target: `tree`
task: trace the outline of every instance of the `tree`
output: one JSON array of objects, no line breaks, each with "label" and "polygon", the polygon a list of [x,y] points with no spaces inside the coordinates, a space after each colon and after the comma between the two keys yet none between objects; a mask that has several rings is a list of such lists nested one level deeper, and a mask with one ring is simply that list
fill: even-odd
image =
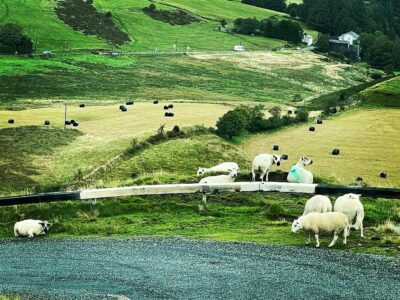
[{"label": "tree", "polygon": [[233,136],[238,135],[239,135],[244,132],[247,125],[247,121],[244,115],[242,114],[237,110],[233,110],[226,113],[217,121],[216,126],[217,128],[216,133],[220,136],[224,138],[232,139]]},{"label": "tree", "polygon": [[152,12],[156,10],[156,5],[153,3],[151,3],[148,7],[148,11]]},{"label": "tree", "polygon": [[329,40],[329,36],[325,34],[321,33],[318,33],[318,38],[316,43],[316,47],[318,51],[325,52],[327,52],[329,49],[330,45]]},{"label": "tree", "polygon": [[259,27],[260,25],[258,20],[254,18],[248,18],[242,19],[244,18],[239,18],[234,21],[234,31],[239,33],[246,34],[252,34],[256,33],[259,29]]},{"label": "tree", "polygon": [[383,69],[388,72],[393,71],[395,64],[395,60],[393,54],[394,46],[394,42],[390,41],[385,35],[380,35],[370,47],[367,54],[367,62],[371,64],[372,66]]},{"label": "tree", "polygon": [[17,46],[17,52],[21,54],[28,54],[32,53],[33,47],[33,43],[31,39],[26,36],[23,36],[19,42]]},{"label": "tree", "polygon": [[22,29],[18,24],[8,23],[0,26],[0,53],[15,53],[15,52],[27,54],[32,52],[32,48],[33,44],[30,38],[22,33]]},{"label": "tree", "polygon": [[307,110],[303,108],[301,108],[297,110],[297,114],[295,118],[296,122],[304,122],[308,121],[309,117],[309,114]]}]

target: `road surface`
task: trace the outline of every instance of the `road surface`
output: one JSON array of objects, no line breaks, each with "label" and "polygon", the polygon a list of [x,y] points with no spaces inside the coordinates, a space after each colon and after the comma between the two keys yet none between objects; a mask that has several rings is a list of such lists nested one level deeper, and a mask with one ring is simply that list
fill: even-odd
[{"label": "road surface", "polygon": [[0,294],[20,294],[22,299],[201,299],[381,299],[400,299],[400,266],[392,259],[380,256],[353,254],[342,251],[331,251],[320,249],[264,245],[248,243],[223,243],[187,240],[175,238],[165,239],[125,239],[121,238],[89,239],[50,239],[46,238],[24,239],[14,239],[0,240]]}]

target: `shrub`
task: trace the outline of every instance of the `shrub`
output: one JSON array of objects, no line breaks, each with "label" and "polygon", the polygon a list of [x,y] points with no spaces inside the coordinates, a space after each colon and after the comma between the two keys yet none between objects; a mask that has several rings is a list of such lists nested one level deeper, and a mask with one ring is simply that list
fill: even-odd
[{"label": "shrub", "polygon": [[268,208],[265,213],[265,215],[269,217],[276,218],[285,216],[287,212],[286,211],[281,205],[277,204],[271,204]]},{"label": "shrub", "polygon": [[18,24],[8,23],[0,26],[0,53],[5,53],[12,54],[16,52],[24,54],[28,54],[32,52],[33,44],[30,38],[22,33],[22,28]]},{"label": "shrub", "polygon": [[297,110],[297,114],[295,118],[295,121],[300,123],[301,122],[307,122],[309,118],[309,114],[307,110],[303,108],[301,108]]}]

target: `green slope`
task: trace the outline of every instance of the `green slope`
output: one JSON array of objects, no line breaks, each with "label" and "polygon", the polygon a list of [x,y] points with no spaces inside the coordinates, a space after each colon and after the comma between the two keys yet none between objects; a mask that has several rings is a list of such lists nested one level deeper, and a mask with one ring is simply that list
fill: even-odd
[{"label": "green slope", "polygon": [[[201,17],[204,21],[181,26],[174,26],[151,18],[143,13],[141,9],[148,6],[151,2],[146,0],[121,0],[117,1],[103,0],[94,0],[94,6],[101,12],[111,12],[114,23],[130,35],[131,42],[123,46],[122,50],[151,50],[155,48],[162,50],[172,50],[173,44],[177,44],[178,49],[186,49],[188,45],[194,50],[231,50],[235,44],[242,43],[245,47],[257,49],[279,47],[283,45],[283,41],[259,37],[234,35],[216,30],[219,25],[219,20],[224,18],[230,22],[239,17],[251,17],[264,18],[274,15],[283,16],[283,14],[230,1],[224,0],[213,1],[207,0],[196,1],[192,0],[176,0],[156,1],[157,9],[172,10],[179,7]],[[54,11],[57,0],[26,0],[22,1],[10,0],[1,0],[0,5],[0,24],[14,22],[23,26],[24,30],[33,40],[38,50],[49,49],[57,50],[64,49],[77,49],[110,48],[107,42],[94,36],[87,36],[74,30],[58,19]]]},{"label": "green slope", "polygon": [[361,93],[363,103],[368,106],[390,107],[394,107],[398,108],[400,105],[400,75],[394,78],[372,87],[366,90]]}]

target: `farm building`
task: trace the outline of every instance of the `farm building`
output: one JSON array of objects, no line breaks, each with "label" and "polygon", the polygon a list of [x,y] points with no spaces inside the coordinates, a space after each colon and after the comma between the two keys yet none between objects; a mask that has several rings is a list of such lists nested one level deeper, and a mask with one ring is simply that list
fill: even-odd
[{"label": "farm building", "polygon": [[355,43],[358,40],[359,36],[358,34],[352,31],[351,31],[334,38],[329,40],[330,44],[330,51],[346,55],[353,59],[358,60],[360,59],[360,53],[361,49],[359,45]]}]

